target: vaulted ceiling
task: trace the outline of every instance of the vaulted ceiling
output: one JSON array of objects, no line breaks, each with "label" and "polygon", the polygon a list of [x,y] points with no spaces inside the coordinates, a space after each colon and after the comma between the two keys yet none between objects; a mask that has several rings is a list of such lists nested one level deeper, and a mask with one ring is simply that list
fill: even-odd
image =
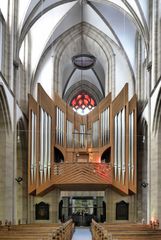
[{"label": "vaulted ceiling", "polygon": [[[53,89],[58,91],[62,97],[67,97],[68,93],[75,89],[74,86],[81,84],[83,79],[86,88],[92,86],[99,94],[100,98],[106,95],[109,91],[113,91],[115,96],[126,81],[129,83],[131,94],[136,91],[136,65],[135,61],[136,53],[136,39],[138,35],[141,37],[145,54],[144,58],[146,57],[148,49],[149,34],[148,17],[148,0],[58,0],[25,0],[25,6],[22,0],[19,4],[20,11],[19,22],[19,56],[22,63],[25,61],[24,53],[26,44],[30,44],[31,52],[30,56],[31,70],[31,88],[33,92],[37,82],[40,82],[51,97]],[[96,64],[90,69],[83,71],[74,67],[71,57],[82,53],[91,54],[96,57]],[[56,87],[56,81],[59,82]]]}]

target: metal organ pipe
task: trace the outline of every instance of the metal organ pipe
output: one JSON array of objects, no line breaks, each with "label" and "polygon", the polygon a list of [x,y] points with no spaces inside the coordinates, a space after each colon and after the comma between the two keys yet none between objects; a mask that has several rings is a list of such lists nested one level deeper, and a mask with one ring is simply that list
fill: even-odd
[{"label": "metal organ pipe", "polygon": [[101,113],[101,145],[103,145],[103,113]]},{"label": "metal organ pipe", "polygon": [[63,114],[61,110],[60,111],[60,145],[62,145],[63,141]]},{"label": "metal organ pipe", "polygon": [[50,176],[51,172],[50,174],[51,168],[51,118],[52,117],[48,116],[48,164],[47,162],[48,170],[48,179],[50,179]]},{"label": "metal organ pipe", "polygon": [[132,111],[129,116],[129,180],[133,182],[134,172],[134,163],[133,152],[134,136],[134,132],[133,134],[134,128],[134,114]]},{"label": "metal organ pipe", "polygon": [[30,168],[31,172],[31,182],[33,182],[34,167],[34,113],[32,112],[31,116],[32,120],[31,118],[31,125],[32,123],[31,128],[31,170]]},{"label": "metal organ pipe", "polygon": [[123,109],[121,113],[122,121],[121,120],[122,127],[121,125],[122,133],[122,158],[121,156],[122,160],[122,181],[124,185],[125,181],[125,168],[126,170],[125,165],[125,109]]},{"label": "metal organ pipe", "polygon": [[108,140],[108,144],[110,140],[110,110],[108,106],[107,117],[107,127],[108,125],[107,129],[107,133],[108,139],[107,137]]},{"label": "metal organ pipe", "polygon": [[36,134],[37,136],[36,131],[36,120],[37,122],[36,114],[34,114],[34,162],[33,160],[34,166],[34,181],[36,181],[36,141],[37,143],[36,138]]},{"label": "metal organ pipe", "polygon": [[114,165],[115,179],[117,178],[117,174],[118,160],[118,117],[119,116],[115,115],[115,125],[114,129],[115,133],[114,137],[115,141],[114,140],[115,144],[115,154],[114,161]]},{"label": "metal organ pipe", "polygon": [[45,118],[44,125],[44,181],[46,181],[47,173],[47,167],[48,153],[48,149],[46,148],[48,148],[47,144],[48,132],[48,116],[46,112],[44,110],[44,120]]},{"label": "metal organ pipe", "polygon": [[131,180],[133,183],[134,171],[134,164],[133,151],[134,137],[133,131],[134,129],[134,115],[132,111],[131,116]]},{"label": "metal organ pipe", "polygon": [[56,107],[56,142],[58,145],[58,107]]},{"label": "metal organ pipe", "polygon": [[64,124],[65,126],[64,121],[65,123],[64,118],[64,112],[62,112],[62,146],[64,143]]},{"label": "metal organ pipe", "polygon": [[120,182],[121,172],[121,161],[122,151],[122,147],[121,149],[122,146],[121,139],[122,141],[121,136],[122,132],[121,131],[121,112],[119,112],[118,117],[118,179]]},{"label": "metal organ pipe", "polygon": [[58,107],[58,144],[60,144],[61,140],[61,117],[60,114],[61,116],[60,110]]},{"label": "metal organ pipe", "polygon": [[43,159],[44,155],[43,157],[44,147],[44,141],[43,134],[44,118],[44,113],[42,107],[40,110],[40,152],[41,150],[40,155],[40,183],[42,183],[43,175]]}]

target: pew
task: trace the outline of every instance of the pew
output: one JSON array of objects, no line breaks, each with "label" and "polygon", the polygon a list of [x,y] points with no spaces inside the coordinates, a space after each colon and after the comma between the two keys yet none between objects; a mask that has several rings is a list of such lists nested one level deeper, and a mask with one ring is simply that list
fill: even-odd
[{"label": "pew", "polygon": [[68,221],[62,224],[28,224],[12,225],[0,226],[0,240],[6,240],[4,239],[13,240],[61,240],[71,240],[73,234],[74,226],[73,222],[72,220],[68,220]]},{"label": "pew", "polygon": [[150,240],[155,239],[157,240],[161,239],[161,230],[159,229],[152,229],[150,225],[143,224],[129,223],[119,223],[121,224],[116,223],[112,224],[106,223],[100,224],[102,223],[98,223],[93,220],[92,219],[91,228],[92,236],[92,240],[119,240],[123,239],[134,240],[138,239],[143,240]]}]

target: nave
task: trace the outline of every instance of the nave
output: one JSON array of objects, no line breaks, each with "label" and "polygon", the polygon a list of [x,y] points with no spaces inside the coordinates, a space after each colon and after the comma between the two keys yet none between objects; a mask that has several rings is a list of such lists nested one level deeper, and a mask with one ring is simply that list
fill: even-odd
[{"label": "nave", "polygon": [[74,231],[74,233],[72,239],[73,240],[83,240],[81,239],[86,240],[92,240],[92,236],[91,233],[90,228],[84,227],[76,227]]},{"label": "nave", "polygon": [[47,224],[43,223],[31,224],[24,224],[12,225],[11,222],[5,222],[5,225],[2,225],[2,221],[0,224],[0,240],[122,240],[138,240],[136,239],[143,240],[161,240],[161,231],[159,228],[159,222],[151,222],[150,224],[138,223],[106,223],[108,222],[102,223],[97,223],[96,221],[92,220],[90,227],[85,227],[81,226],[76,228],[71,219],[64,223]]}]

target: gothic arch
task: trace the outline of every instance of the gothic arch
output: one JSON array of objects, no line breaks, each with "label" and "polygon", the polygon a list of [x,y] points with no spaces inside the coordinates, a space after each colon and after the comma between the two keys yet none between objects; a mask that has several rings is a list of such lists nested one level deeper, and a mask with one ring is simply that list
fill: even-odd
[{"label": "gothic arch", "polygon": [[[61,96],[63,92],[64,91],[59,89],[62,84],[62,79],[61,74],[63,70],[62,71],[61,62],[61,58],[66,55],[66,56],[70,54],[65,54],[65,51],[70,44],[71,44],[71,40],[76,41],[81,38],[82,34],[82,28],[83,30],[83,36],[89,39],[97,44],[100,52],[101,50],[104,60],[102,61],[104,72],[106,73],[105,80],[105,95],[107,95],[107,93],[113,91],[111,90],[115,88],[114,84],[115,82],[115,55],[109,40],[107,36],[104,35],[104,34],[94,27],[87,23],[83,23],[83,26],[82,24],[78,24],[75,26],[69,29],[53,42],[52,41],[50,45],[42,55],[40,59],[39,63],[33,76],[31,83],[31,92],[33,92],[34,87],[36,83],[35,81],[37,73],[38,73],[39,69],[44,58],[48,54],[52,47],[53,49],[56,57],[52,59],[55,61],[53,62],[54,70],[53,82],[57,84],[53,90],[57,92],[58,92]],[[71,57],[76,54],[78,53],[76,52],[72,52],[73,55]],[[60,84],[57,83],[60,81]]]},{"label": "gothic arch", "polygon": [[27,219],[27,211],[25,211],[27,204],[27,143],[25,126],[23,118],[20,118],[17,123],[17,164],[16,179],[15,179],[17,182],[17,196],[16,194],[17,200],[17,221],[21,222],[22,223],[26,223]]},{"label": "gothic arch", "polygon": [[[86,38],[86,42],[88,39],[92,41],[97,45],[100,50],[98,51],[102,52],[102,57],[104,57],[104,61],[102,61],[102,66],[104,70],[105,74],[105,85],[104,87],[105,91],[105,95],[109,92],[114,88],[113,84],[115,83],[115,75],[114,71],[115,67],[115,56],[112,48],[107,38],[106,37],[106,42],[104,39],[101,32],[99,30],[87,23],[83,23],[83,25],[79,24],[78,25],[73,27],[66,32],[65,36],[61,36],[56,46],[56,56],[54,63],[54,70],[55,68],[54,74],[55,72],[54,79],[56,83],[58,78],[61,82],[62,80],[61,75],[62,69],[60,63],[61,65],[61,63],[60,59],[64,57],[65,51],[71,42],[71,38],[72,39],[76,40],[81,39],[82,33],[84,38]],[[73,55],[77,54],[77,52],[73,52]],[[57,89],[60,94],[61,94],[60,90],[58,89]],[[96,51],[91,54],[96,54]]]},{"label": "gothic arch", "polygon": [[97,104],[103,99],[103,95],[101,93],[95,86],[95,85],[92,84],[85,80],[81,80],[83,81],[80,81],[71,86],[68,90],[63,97],[63,98],[66,102],[70,103],[72,99],[78,92],[82,90],[86,90],[87,92],[88,93],[92,95],[90,96],[93,96]]},{"label": "gothic arch", "polygon": [[138,171],[137,169],[138,175],[138,199],[141,204],[139,206],[138,204],[139,213],[138,218],[141,222],[142,219],[146,219],[144,220],[147,221],[147,192],[143,186],[144,183],[148,183],[148,178],[147,174],[148,170],[148,126],[147,122],[145,118],[142,118],[139,123],[138,126],[138,150],[139,154],[138,159],[139,157],[138,166]]},{"label": "gothic arch", "polygon": [[0,192],[4,194],[0,194],[0,219],[3,220],[5,219],[6,210],[4,207],[5,203],[5,199],[6,177],[7,176],[6,173],[7,155],[8,146],[5,144],[8,143],[9,145],[8,139],[9,141],[8,137],[11,129],[11,123],[9,110],[8,103],[6,95],[4,88],[2,84],[0,84],[0,175],[1,179],[0,184]]},{"label": "gothic arch", "polygon": [[156,101],[155,111],[154,111],[153,126],[153,130],[155,134],[156,134],[159,128],[159,127],[161,120],[161,88],[160,88]]},{"label": "gothic arch", "polygon": [[5,132],[6,130],[8,134],[11,128],[11,122],[9,108],[7,99],[5,91],[3,85],[0,84],[0,110],[1,122],[2,120],[4,124]]}]

